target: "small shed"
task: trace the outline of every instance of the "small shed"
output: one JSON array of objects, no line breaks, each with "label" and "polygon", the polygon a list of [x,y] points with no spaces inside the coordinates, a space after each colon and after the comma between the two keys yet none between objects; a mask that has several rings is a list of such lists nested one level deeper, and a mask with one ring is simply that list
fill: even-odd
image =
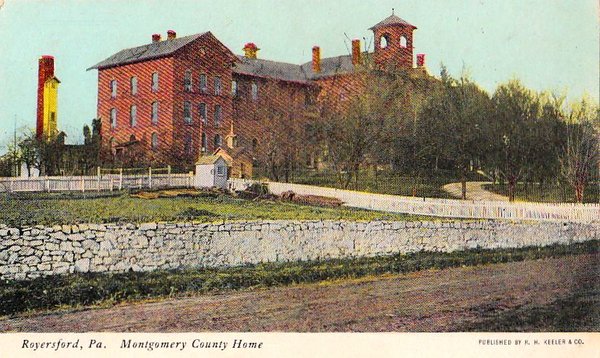
[{"label": "small shed", "polygon": [[208,156],[201,156],[196,163],[195,178],[195,187],[200,188],[215,187],[225,189],[227,188],[228,170],[229,163],[220,155],[212,155]]}]

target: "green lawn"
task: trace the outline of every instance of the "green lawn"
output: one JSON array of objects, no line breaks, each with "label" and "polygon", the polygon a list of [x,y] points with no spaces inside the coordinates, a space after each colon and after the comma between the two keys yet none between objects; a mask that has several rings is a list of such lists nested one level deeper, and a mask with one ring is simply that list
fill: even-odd
[{"label": "green lawn", "polygon": [[[570,202],[575,202],[574,188],[555,185],[546,185],[532,184],[526,185],[522,183],[518,183],[516,190],[515,197],[517,201],[547,202],[551,203]],[[587,186],[584,192],[584,203],[596,203],[600,202],[600,191],[596,182]],[[508,187],[506,184],[502,185],[490,185],[484,185],[484,189],[503,195],[508,196]]]},{"label": "green lawn", "polygon": [[377,220],[415,220],[424,218],[419,216],[379,212],[341,207],[337,208],[329,208],[295,204],[287,202],[260,200],[256,201],[235,198],[225,195],[207,195],[199,197],[185,197],[146,199],[135,198],[124,192],[114,194],[90,193],[49,194],[43,193],[0,196],[0,223],[15,226],[87,223],[133,222],[188,220],[206,221],[229,220],[281,219],[298,220],[335,220],[339,219],[364,221]]}]

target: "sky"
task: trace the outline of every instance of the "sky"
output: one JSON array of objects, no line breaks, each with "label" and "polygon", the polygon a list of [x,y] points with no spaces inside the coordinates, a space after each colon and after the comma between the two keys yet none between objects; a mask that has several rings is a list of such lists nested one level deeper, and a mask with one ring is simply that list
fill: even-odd
[{"label": "sky", "polygon": [[438,76],[441,63],[445,64],[452,75],[459,76],[463,68],[467,69],[472,79],[492,94],[497,85],[517,76],[528,87],[535,90],[568,91],[569,99],[575,99],[586,93],[597,101],[599,96],[600,9],[597,0],[305,0],[169,0],[6,0],[0,11],[0,154],[12,139],[15,123],[20,133],[35,126],[36,111],[37,61],[41,55],[53,55],[55,59],[55,74],[61,81],[59,92],[58,128],[68,134],[68,143],[81,143],[83,124],[90,124],[96,113],[97,89],[97,71],[86,69],[122,49],[151,43],[151,34],[160,33],[166,38],[166,30],[173,29],[181,36],[210,31],[236,54],[241,54],[244,43],[255,42],[260,49],[259,58],[300,64],[310,61],[312,45],[320,45],[322,57],[349,54],[351,38],[365,38],[372,50],[373,37],[368,28],[389,16],[394,8],[395,14],[418,27],[414,36],[415,53],[426,53],[429,72]]}]

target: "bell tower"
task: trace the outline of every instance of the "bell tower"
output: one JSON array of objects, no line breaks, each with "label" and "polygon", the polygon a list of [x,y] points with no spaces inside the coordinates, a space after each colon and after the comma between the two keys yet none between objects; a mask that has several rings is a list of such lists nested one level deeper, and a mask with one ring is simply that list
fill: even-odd
[{"label": "bell tower", "polygon": [[417,27],[400,18],[394,14],[394,10],[392,8],[392,15],[370,28],[374,33],[375,42],[374,56],[374,60],[377,66],[383,69],[397,68],[408,69],[413,68],[413,32]]}]

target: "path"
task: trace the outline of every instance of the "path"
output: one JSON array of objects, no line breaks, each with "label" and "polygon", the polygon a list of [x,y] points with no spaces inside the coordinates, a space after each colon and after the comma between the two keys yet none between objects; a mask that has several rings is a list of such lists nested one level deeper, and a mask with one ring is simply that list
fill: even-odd
[{"label": "path", "polygon": [[[500,195],[484,189],[482,185],[493,184],[490,182],[467,182],[467,200],[482,201],[509,201],[509,198],[506,196]],[[462,198],[462,183],[451,183],[443,186],[444,190],[453,196],[457,198]]]},{"label": "path", "polygon": [[[531,312],[533,307],[543,307],[562,297],[567,297],[579,292],[581,287],[597,287],[599,283],[600,253],[511,263],[418,272],[402,275],[390,275],[350,280],[211,295],[205,295],[148,303],[126,304],[106,309],[92,309],[73,312],[0,320],[0,331],[23,331],[74,332],[97,331],[128,332],[250,331],[319,332],[328,331],[455,331],[466,325],[479,323],[524,308]],[[588,313],[593,325],[598,324],[597,317]],[[536,331],[548,328],[535,326]]]}]

